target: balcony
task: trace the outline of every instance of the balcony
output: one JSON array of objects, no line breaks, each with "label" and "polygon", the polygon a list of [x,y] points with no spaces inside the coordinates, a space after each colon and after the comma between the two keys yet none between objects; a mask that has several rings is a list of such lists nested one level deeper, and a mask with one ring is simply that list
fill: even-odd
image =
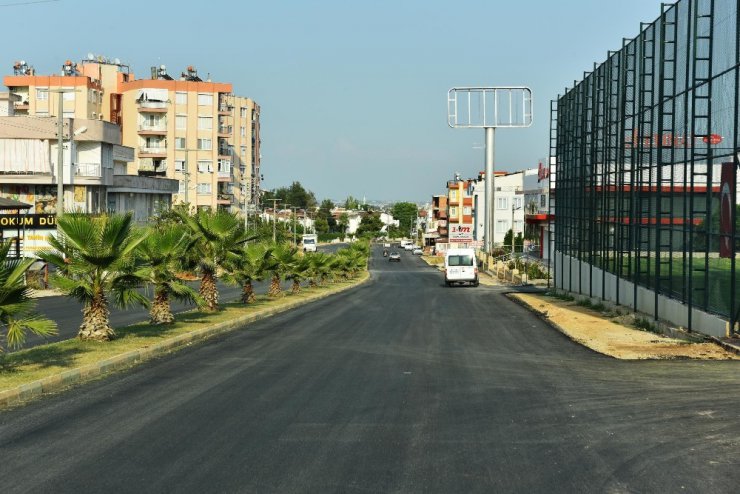
[{"label": "balcony", "polygon": [[167,168],[167,161],[165,160],[143,159],[139,161],[138,170],[142,175],[149,175],[166,174]]},{"label": "balcony", "polygon": [[152,124],[139,124],[138,133],[142,135],[163,135],[167,133],[167,126],[166,121],[162,123]]},{"label": "balcony", "polygon": [[14,103],[14,110],[17,111],[28,111],[29,109],[29,105],[28,100],[24,102]]},{"label": "balcony", "polygon": [[146,156],[147,157],[166,157],[167,153],[167,148],[163,146],[158,147],[150,146],[144,147],[139,147],[139,156],[142,157]]},{"label": "balcony", "polygon": [[159,113],[163,112],[167,112],[167,102],[161,101],[138,101],[138,108],[140,112],[155,112]]},{"label": "balcony", "polygon": [[221,136],[227,137],[231,135],[233,131],[233,127],[229,125],[230,126],[219,126],[218,130],[218,134]]},{"label": "balcony", "polygon": [[232,148],[226,147],[219,147],[218,150],[218,155],[221,156],[230,158],[232,156],[233,152]]},{"label": "balcony", "polygon": [[218,205],[219,204],[231,204],[231,203],[233,199],[233,194],[223,193],[218,193],[217,198]]},{"label": "balcony", "polygon": [[102,167],[101,163],[76,163],[74,166],[74,172],[75,176],[82,177],[89,177],[98,178],[102,177]]},{"label": "balcony", "polygon": [[223,102],[219,104],[218,110],[219,114],[230,114],[233,110],[233,105],[226,103]]}]

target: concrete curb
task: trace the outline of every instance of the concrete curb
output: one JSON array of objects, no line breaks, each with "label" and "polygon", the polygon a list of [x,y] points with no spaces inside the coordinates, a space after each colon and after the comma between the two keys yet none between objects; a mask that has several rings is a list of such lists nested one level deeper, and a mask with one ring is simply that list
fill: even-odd
[{"label": "concrete curb", "polygon": [[13,388],[0,391],[0,408],[16,405],[50,392],[54,392],[98,377],[119,369],[123,369],[161,355],[167,354],[173,350],[204,340],[216,335],[232,331],[244,325],[258,321],[363,285],[371,280],[369,273],[367,278],[351,285],[335,288],[308,298],[294,301],[276,308],[269,308],[258,313],[244,315],[230,320],[218,323],[167,339],[150,347],[133,350],[106,359],[96,363],[73,369]]}]

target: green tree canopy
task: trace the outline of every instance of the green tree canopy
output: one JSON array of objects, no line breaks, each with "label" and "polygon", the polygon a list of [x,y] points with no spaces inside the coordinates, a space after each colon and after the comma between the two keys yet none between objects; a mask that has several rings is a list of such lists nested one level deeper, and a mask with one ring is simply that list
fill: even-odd
[{"label": "green tree canopy", "polygon": [[288,187],[282,187],[278,188],[273,191],[266,191],[263,201],[266,205],[272,203],[273,199],[277,199],[280,204],[288,204],[303,209],[307,209],[314,208],[317,203],[314,193],[304,188],[300,182],[295,181]]},{"label": "green tree canopy", "polygon": [[357,231],[358,235],[368,233],[376,235],[379,233],[383,226],[379,213],[369,213],[363,217]]},{"label": "green tree canopy", "polygon": [[394,218],[399,221],[399,229],[404,235],[409,236],[413,225],[415,223],[418,212],[418,208],[415,204],[408,202],[400,202],[393,205],[391,212]]},{"label": "green tree canopy", "polygon": [[360,204],[359,200],[350,195],[346,199],[344,205],[345,209],[352,210],[356,210],[360,208]]}]

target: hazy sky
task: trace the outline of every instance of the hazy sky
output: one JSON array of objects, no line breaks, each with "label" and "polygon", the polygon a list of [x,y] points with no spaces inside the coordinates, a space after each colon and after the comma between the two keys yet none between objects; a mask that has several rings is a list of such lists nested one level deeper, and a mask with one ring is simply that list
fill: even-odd
[{"label": "hazy sky", "polygon": [[620,49],[623,37],[635,37],[641,22],[651,22],[661,14],[659,0],[463,0],[283,1],[275,0],[247,1],[125,0],[72,0],[46,1],[0,0],[2,52],[0,56],[1,75],[11,74],[13,61],[24,59],[42,75],[59,71],[65,59],[80,60],[89,52],[127,62],[138,77],[148,77],[150,65],[165,64],[174,76],[190,64],[215,81],[233,83],[235,94],[252,97],[261,105],[264,188],[281,187],[297,180],[321,198],[342,199],[349,195],[370,200],[428,201],[432,195],[444,192],[445,183],[456,172],[471,178],[484,168],[484,130],[453,130],[446,126],[446,98],[449,87],[527,85],[534,93],[534,124],[528,129],[498,130],[496,140],[496,169],[512,171],[532,167],[548,154],[549,102],[607,57],[607,50]]}]

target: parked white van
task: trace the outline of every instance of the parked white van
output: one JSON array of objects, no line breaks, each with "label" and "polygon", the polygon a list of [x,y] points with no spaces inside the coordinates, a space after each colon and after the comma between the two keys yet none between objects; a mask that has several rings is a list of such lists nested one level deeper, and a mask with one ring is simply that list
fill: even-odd
[{"label": "parked white van", "polygon": [[468,283],[478,287],[479,281],[477,263],[475,253],[475,249],[469,248],[454,248],[446,251],[445,256],[445,283],[448,287],[455,283]]}]

